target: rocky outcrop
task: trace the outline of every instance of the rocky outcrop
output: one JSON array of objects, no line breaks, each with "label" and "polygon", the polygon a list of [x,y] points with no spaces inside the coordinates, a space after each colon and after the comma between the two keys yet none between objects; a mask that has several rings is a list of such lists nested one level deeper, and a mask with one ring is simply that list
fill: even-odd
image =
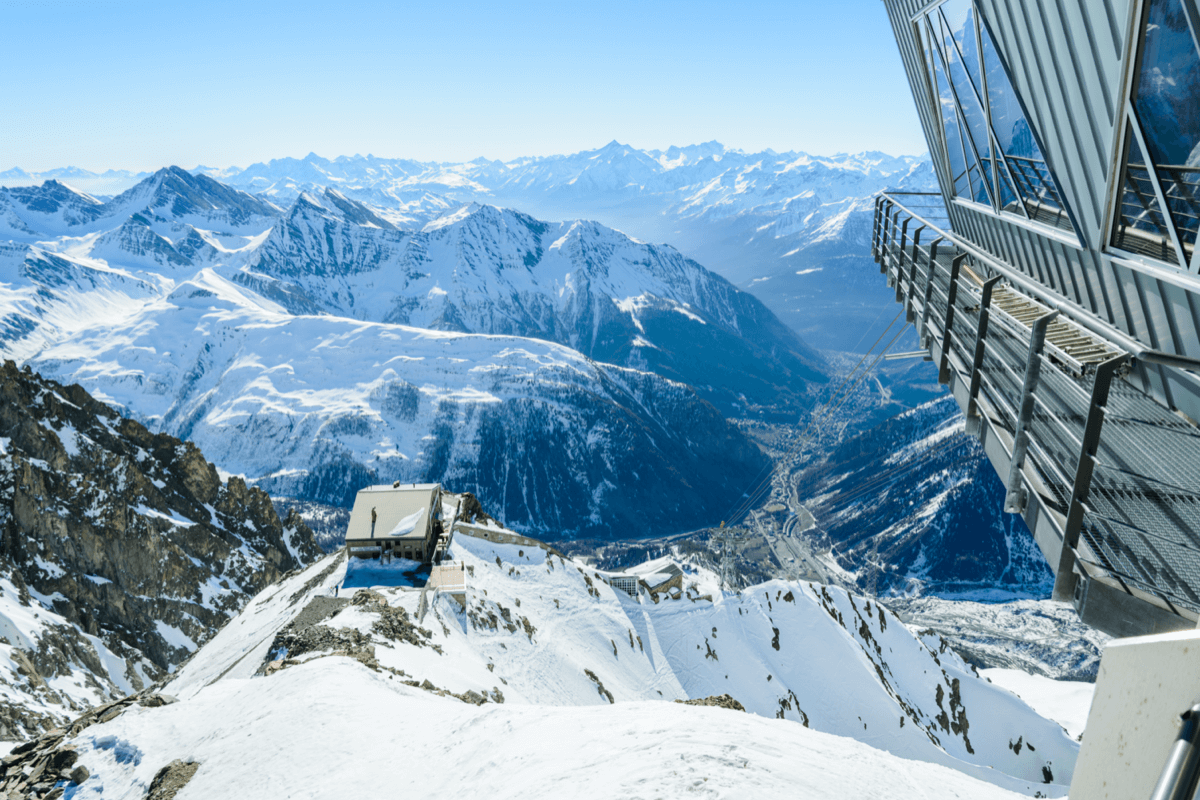
[{"label": "rocky outcrop", "polygon": [[[34,798],[52,800],[63,797],[65,792],[73,792],[90,777],[90,771],[84,766],[77,763],[79,756],[75,745],[69,741],[89,726],[110,721],[136,705],[153,708],[177,702],[173,697],[147,691],[125,697],[90,710],[72,721],[19,745],[0,760],[0,798]],[[175,796],[171,795],[157,795],[162,800]]]},{"label": "rocky outcrop", "polygon": [[181,789],[192,779],[199,768],[199,762],[176,760],[163,767],[155,776],[147,792],[146,800],[173,800]]},{"label": "rocky outcrop", "polygon": [[[309,564],[321,554],[310,531],[294,512],[281,521],[267,494],[234,477],[225,481],[193,444],[150,431],[92,398],[80,386],[61,386],[9,361],[0,371],[0,631],[18,671],[10,676],[25,692],[65,711],[81,711],[89,703],[53,678],[83,674],[91,684],[91,699],[105,699],[141,689],[188,658],[257,592],[291,570]],[[50,723],[28,709],[0,709],[0,739],[22,738]],[[38,623],[21,623],[22,614]]]},{"label": "rocky outcrop", "polygon": [[697,698],[685,700],[675,700],[676,703],[687,705],[713,707],[725,708],[745,712],[745,707],[738,701],[728,694],[716,695],[703,698]]}]

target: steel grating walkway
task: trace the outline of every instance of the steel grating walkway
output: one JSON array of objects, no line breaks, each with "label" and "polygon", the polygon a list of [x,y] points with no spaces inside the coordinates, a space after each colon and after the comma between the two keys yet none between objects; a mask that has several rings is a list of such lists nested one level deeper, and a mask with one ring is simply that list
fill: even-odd
[{"label": "steel grating walkway", "polygon": [[[1155,609],[1146,631],[1195,625],[1200,613],[1200,428],[1156,401],[1125,380],[1135,360],[1164,355],[1130,348],[1099,334],[1076,310],[1042,301],[1032,280],[911,211],[896,194],[884,194],[877,201],[872,243],[873,254],[939,368],[939,379],[950,386],[1009,490],[1006,510],[1022,513],[1056,573],[1056,596],[1073,597],[1082,615],[1091,585],[1107,586],[1109,606],[1115,593]],[[1128,634],[1128,620],[1109,626]]]}]

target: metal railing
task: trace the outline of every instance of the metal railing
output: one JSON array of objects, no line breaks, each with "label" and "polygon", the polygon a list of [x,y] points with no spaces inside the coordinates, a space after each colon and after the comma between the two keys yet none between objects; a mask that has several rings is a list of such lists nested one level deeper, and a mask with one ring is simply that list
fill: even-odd
[{"label": "metal railing", "polygon": [[1185,256],[1190,259],[1200,225],[1200,168],[1180,165],[1162,165],[1157,167],[1158,182],[1163,192],[1171,220],[1165,219],[1163,210],[1157,199],[1153,182],[1146,165],[1131,162],[1126,165],[1123,188],[1118,207],[1118,218],[1113,237],[1113,245],[1128,251],[1174,264],[1179,262],[1167,224],[1175,224]]},{"label": "metal railing", "polygon": [[437,589],[448,592],[465,591],[466,586],[464,562],[457,563],[443,564],[433,566],[426,584],[426,588]]},{"label": "metal railing", "polygon": [[1122,379],[1135,359],[1196,371],[1200,361],[1146,349],[1024,275],[913,209],[910,197],[927,206],[930,195],[886,193],[878,197],[872,235],[872,253],[937,364],[940,382],[950,384],[968,419],[968,429],[978,433],[1008,467],[1001,472],[1007,488],[1006,511],[1028,513],[1031,502],[1048,522],[1059,539],[1060,553],[1047,553],[1056,572],[1056,596],[1068,600],[1078,590],[1077,577],[1100,579],[1158,607],[1192,619],[1200,614],[1200,432]]}]

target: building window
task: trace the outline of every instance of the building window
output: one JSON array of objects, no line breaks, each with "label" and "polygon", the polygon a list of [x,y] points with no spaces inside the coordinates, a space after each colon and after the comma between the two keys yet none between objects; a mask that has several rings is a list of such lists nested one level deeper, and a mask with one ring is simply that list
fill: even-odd
[{"label": "building window", "polygon": [[926,75],[941,116],[945,163],[951,174],[954,195],[991,206],[995,211],[1008,213],[1074,231],[1055,181],[1045,161],[987,27],[981,21],[973,0],[948,0],[923,11],[916,20],[917,33],[926,64]]},{"label": "building window", "polygon": [[1200,19],[1194,0],[1147,0],[1143,3],[1131,92],[1126,104],[1121,169],[1111,244],[1122,249],[1150,257],[1197,272],[1200,267],[1194,248],[1200,219]]}]

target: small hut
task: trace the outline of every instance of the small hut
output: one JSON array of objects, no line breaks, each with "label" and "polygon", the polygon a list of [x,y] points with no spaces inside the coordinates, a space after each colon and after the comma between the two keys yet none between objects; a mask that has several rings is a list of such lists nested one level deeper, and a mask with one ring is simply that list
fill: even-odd
[{"label": "small hut", "polygon": [[423,563],[431,563],[442,529],[440,484],[394,484],[368,487],[358,491],[345,536],[348,555],[361,558],[381,559],[387,561],[399,557]]}]

